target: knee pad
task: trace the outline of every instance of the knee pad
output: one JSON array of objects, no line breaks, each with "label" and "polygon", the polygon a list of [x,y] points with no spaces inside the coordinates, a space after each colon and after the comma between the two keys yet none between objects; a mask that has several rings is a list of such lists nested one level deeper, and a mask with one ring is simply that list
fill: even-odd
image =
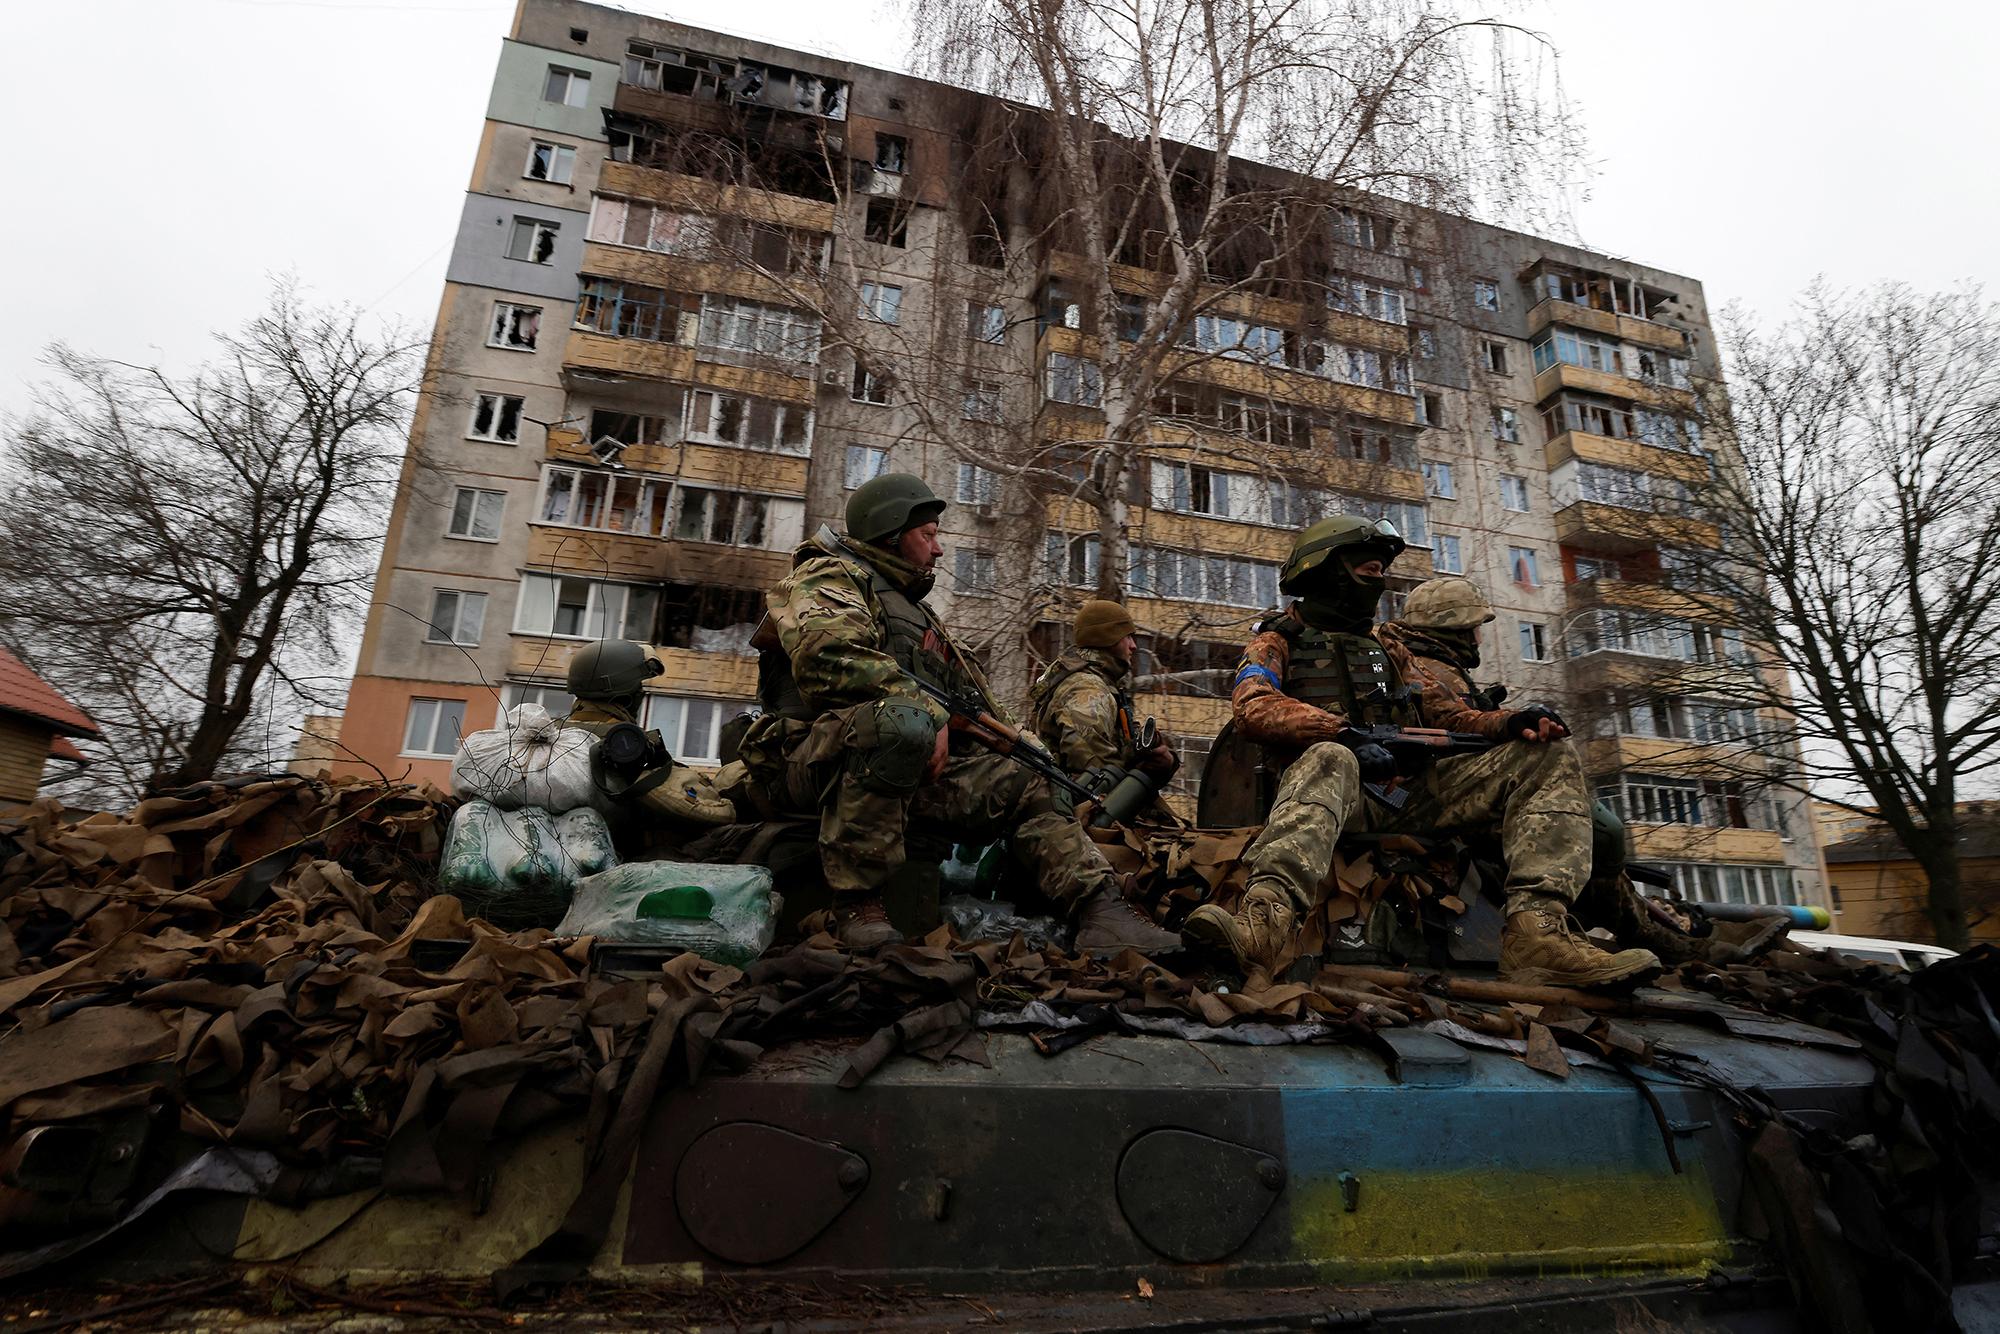
[{"label": "knee pad", "polygon": [[869,743],[857,728],[857,743],[849,753],[849,769],[867,790],[888,796],[907,796],[915,791],[935,747],[936,731],[928,711],[918,704],[897,700],[879,700],[869,714],[874,739]]}]

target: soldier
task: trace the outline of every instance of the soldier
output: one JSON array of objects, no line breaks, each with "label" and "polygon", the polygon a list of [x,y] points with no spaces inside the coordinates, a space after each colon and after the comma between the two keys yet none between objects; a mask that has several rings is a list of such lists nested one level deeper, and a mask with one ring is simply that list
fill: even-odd
[{"label": "soldier", "polygon": [[1124,902],[1121,882],[1070,813],[1058,809],[1046,782],[1014,762],[947,732],[948,712],[919,690],[913,676],[958,694],[978,695],[1001,717],[982,676],[922,600],[933,586],[939,516],[947,505],[913,474],[889,474],[862,485],[848,501],[844,537],[824,527],[795,551],[792,571],[766,594],[768,613],[753,642],[761,650],[759,699],[765,710],[740,743],[756,801],[772,810],[820,816],[822,868],[834,895],[833,930],[845,947],[864,951],[900,938],[885,914],[880,887],[904,860],[905,831],[918,826],[960,842],[1009,836],[1014,853],[1036,875],[1044,892],[1078,918],[1077,947],[1096,951],[1177,949],[1178,938],[1157,928]]},{"label": "soldier", "polygon": [[1080,607],[1074,619],[1074,645],[1051,663],[1030,689],[1034,731],[1065,771],[1077,776],[1102,765],[1145,772],[1163,787],[1178,766],[1178,757],[1164,738],[1147,751],[1138,750],[1131,696],[1125,686],[1137,652],[1136,626],[1126,608],[1110,600],[1092,600]]},{"label": "soldier", "polygon": [[[663,674],[662,664],[641,645],[628,641],[607,639],[581,645],[571,652],[566,685],[575,702],[563,725],[587,730],[601,739],[617,724],[638,725],[645,681]],[[632,793],[625,817],[616,820],[622,831],[634,825],[666,826],[670,832],[685,833],[690,829],[729,823],[735,812],[704,774],[676,763],[654,732],[655,754],[664,761],[658,768],[633,775],[619,790]]]},{"label": "soldier", "polygon": [[[1386,567],[1407,546],[1391,525],[1344,515],[1315,523],[1301,535],[1282,571],[1280,590],[1296,597],[1292,607],[1264,622],[1246,649],[1231,699],[1235,726],[1284,768],[1271,818],[1245,856],[1250,882],[1241,910],[1232,917],[1213,904],[1195,910],[1183,931],[1191,941],[1232,952],[1254,986],[1267,982],[1299,916],[1316,908],[1340,833],[1351,824],[1408,832],[1497,828],[1507,867],[1501,977],[1522,983],[1591,986],[1627,980],[1660,964],[1643,949],[1607,954],[1586,940],[1567,911],[1589,877],[1592,830],[1582,769],[1559,716],[1539,705],[1512,712],[1484,707],[1461,676],[1444,677],[1420,665],[1396,633],[1371,634],[1374,612],[1386,585]],[[1399,812],[1364,809],[1361,784],[1395,777],[1394,760],[1377,746],[1352,749],[1334,740],[1349,723],[1436,727],[1506,742],[1484,753],[1446,758],[1407,783],[1410,797]]]}]

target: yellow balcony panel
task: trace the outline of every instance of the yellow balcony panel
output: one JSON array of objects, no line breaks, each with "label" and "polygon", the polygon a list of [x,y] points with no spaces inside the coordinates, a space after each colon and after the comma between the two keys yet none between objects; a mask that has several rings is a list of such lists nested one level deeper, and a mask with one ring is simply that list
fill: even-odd
[{"label": "yellow balcony panel", "polygon": [[[651,475],[655,477],[673,477],[681,471],[683,460],[682,446],[678,443],[665,443],[658,445],[640,445],[629,447],[619,456],[619,462],[632,473]],[[579,429],[559,433],[551,431],[547,454],[551,460],[593,467],[601,466],[588,448]]]},{"label": "yellow balcony panel", "polygon": [[825,301],[825,285],[819,277],[809,274],[792,275],[782,280],[761,275],[742,265],[701,261],[632,247],[594,243],[586,243],[582,272],[675,291],[721,293],[791,307],[809,307]]},{"label": "yellow balcony panel", "polygon": [[[1149,716],[1154,718],[1161,731],[1175,737],[1215,737],[1232,716],[1227,694],[1229,685],[1225,682],[1215,688],[1222,692],[1222,698],[1212,698],[1194,695],[1143,692],[1134,696],[1134,710],[1139,720]],[[1234,663],[1220,663],[1211,665],[1228,668]]]},{"label": "yellow balcony panel", "polygon": [[809,462],[807,457],[725,446],[688,443],[682,446],[686,456],[678,478],[687,482],[803,498],[806,492]]},{"label": "yellow balcony panel", "polygon": [[616,338],[581,330],[571,330],[562,360],[565,370],[580,369],[605,374],[626,375],[687,383],[694,378],[695,354],[692,347],[631,338]]},{"label": "yellow balcony panel", "polygon": [[1528,319],[1531,336],[1554,324],[1595,331],[1609,335],[1616,335],[1618,331],[1618,316],[1614,313],[1560,300],[1544,299],[1531,308]]},{"label": "yellow balcony panel", "polygon": [[1126,603],[1137,624],[1150,628],[1156,636],[1179,637],[1185,632],[1187,637],[1227,643],[1247,643],[1252,633],[1252,624],[1273,609],[1210,604],[1196,601],[1133,596]]},{"label": "yellow balcony panel", "polygon": [[1186,550],[1281,562],[1291,549],[1297,534],[1291,530],[1159,509],[1136,509],[1131,524],[1134,540]]},{"label": "yellow balcony panel", "polygon": [[1569,608],[1574,611],[1590,607],[1609,607],[1629,609],[1659,616],[1707,620],[1731,607],[1726,600],[1695,596],[1664,585],[1634,580],[1592,579],[1576,581],[1566,586]]},{"label": "yellow balcony panel", "polygon": [[1688,777],[1701,777],[1705,766],[1712,764],[1716,778],[1739,776],[1745,768],[1763,768],[1762,764],[1740,747],[1704,744],[1682,739],[1623,735],[1615,737],[1591,739],[1584,743],[1586,769],[1592,774],[1605,774],[1627,769],[1669,772]]},{"label": "yellow balcony panel", "polygon": [[815,368],[802,365],[800,374],[699,361],[692,378],[699,384],[749,396],[811,406],[816,402],[818,387]]},{"label": "yellow balcony panel", "polygon": [[1565,388],[1625,399],[1638,397],[1642,387],[1640,382],[1621,375],[1579,367],[1563,362],[1558,362],[1534,376],[1534,393],[1537,400],[1545,400]]},{"label": "yellow balcony panel", "polygon": [[1580,501],[1558,510],[1554,516],[1559,542],[1609,552],[1628,552],[1668,545],[1719,547],[1720,531],[1716,525],[1680,517]]},{"label": "yellow balcony panel", "polygon": [[790,553],[613,533],[584,529],[537,524],[531,525],[526,568],[539,572],[617,580],[646,581],[671,580],[738,588],[769,588],[790,569]]},{"label": "yellow balcony panel", "polygon": [[1633,823],[1627,826],[1632,835],[1635,860],[1738,862],[1784,864],[1785,846],[1781,835],[1774,831]]},{"label": "yellow balcony panel", "polygon": [[601,193],[644,199],[699,211],[726,214],[769,223],[831,233],[834,227],[835,204],[739,186],[725,186],[700,178],[631,164],[606,161],[603,166],[598,187]]},{"label": "yellow balcony panel", "polygon": [[[751,698],[756,694],[757,658],[717,653],[701,653],[672,647],[650,646],[650,650],[666,670],[664,675],[648,682],[647,689],[655,693],[684,694],[723,698]],[[558,681],[565,678],[570,656],[584,641],[537,636],[514,635],[511,642],[508,673],[511,677]]]},{"label": "yellow balcony panel", "polygon": [[1687,351],[1687,339],[1683,332],[1671,326],[1653,321],[1626,315],[1618,315],[1616,332],[1623,340],[1656,346],[1677,355],[1685,355]]},{"label": "yellow balcony panel", "polygon": [[1708,462],[1703,457],[1626,440],[1573,430],[1563,432],[1548,442],[1544,452],[1548,467],[1554,468],[1573,458],[1641,471],[1693,483],[1704,482],[1709,476]]}]

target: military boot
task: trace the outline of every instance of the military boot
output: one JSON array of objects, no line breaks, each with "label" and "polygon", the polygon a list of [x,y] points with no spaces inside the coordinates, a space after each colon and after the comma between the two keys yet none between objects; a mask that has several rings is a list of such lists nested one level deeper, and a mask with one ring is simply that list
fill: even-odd
[{"label": "military boot", "polygon": [[1598,948],[1585,937],[1563,903],[1554,900],[1508,915],[1503,932],[1499,973],[1500,981],[1528,985],[1586,988],[1633,981],[1645,973],[1661,969],[1660,959],[1649,950],[1627,949],[1614,954]]},{"label": "military boot", "polygon": [[1705,947],[1701,957],[1707,963],[1716,966],[1750,962],[1753,957],[1772,948],[1788,934],[1792,924],[1789,918],[1776,916],[1744,922],[1716,922],[1712,924],[1712,934],[1700,944]]},{"label": "military boot", "polygon": [[882,899],[877,895],[857,895],[838,895],[832,910],[829,931],[845,949],[857,953],[869,953],[885,945],[901,943],[904,938],[889,921]]},{"label": "military boot", "polygon": [[1621,877],[1613,890],[1616,897],[1611,929],[1621,946],[1651,951],[1664,964],[1672,968],[1688,962],[1707,958],[1710,943],[1672,928],[1657,919],[1646,907],[1637,891]]},{"label": "military boot", "polygon": [[1181,937],[1158,926],[1125,899],[1118,886],[1104,888],[1085,903],[1079,920],[1074,947],[1079,952],[1099,955],[1116,953],[1128,948],[1147,954],[1174,952],[1182,947]]},{"label": "military boot", "polygon": [[1276,967],[1292,936],[1297,914],[1284,892],[1265,886],[1254,886],[1246,894],[1238,912],[1232,916],[1216,904],[1204,904],[1191,914],[1182,927],[1182,938],[1193,946],[1232,955],[1245,976],[1245,992],[1263,991],[1273,985]]}]

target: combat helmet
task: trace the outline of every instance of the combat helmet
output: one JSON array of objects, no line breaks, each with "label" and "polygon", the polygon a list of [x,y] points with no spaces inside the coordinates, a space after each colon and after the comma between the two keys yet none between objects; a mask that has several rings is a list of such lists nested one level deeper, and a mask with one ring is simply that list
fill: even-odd
[{"label": "combat helmet", "polygon": [[1407,544],[1392,524],[1385,520],[1373,521],[1358,516],[1344,515],[1323,519],[1308,527],[1299,537],[1281,570],[1279,589],[1288,594],[1299,594],[1312,572],[1322,566],[1334,550],[1350,547],[1363,547],[1387,564],[1407,548]]},{"label": "combat helmet", "polygon": [[650,656],[642,645],[625,640],[605,639],[578,646],[571,654],[568,669],[568,692],[578,700],[612,701],[621,699],[640,691],[645,680],[662,675],[665,670],[657,658]]},{"label": "combat helmet", "polygon": [[1453,576],[1425,581],[1409,593],[1401,619],[1406,624],[1418,629],[1445,630],[1471,629],[1495,620],[1496,616],[1480,589],[1469,579]]},{"label": "combat helmet", "polygon": [[920,477],[907,473],[888,473],[866,482],[849,497],[844,511],[847,535],[860,541],[879,544],[892,540],[908,529],[936,520],[947,506]]}]

